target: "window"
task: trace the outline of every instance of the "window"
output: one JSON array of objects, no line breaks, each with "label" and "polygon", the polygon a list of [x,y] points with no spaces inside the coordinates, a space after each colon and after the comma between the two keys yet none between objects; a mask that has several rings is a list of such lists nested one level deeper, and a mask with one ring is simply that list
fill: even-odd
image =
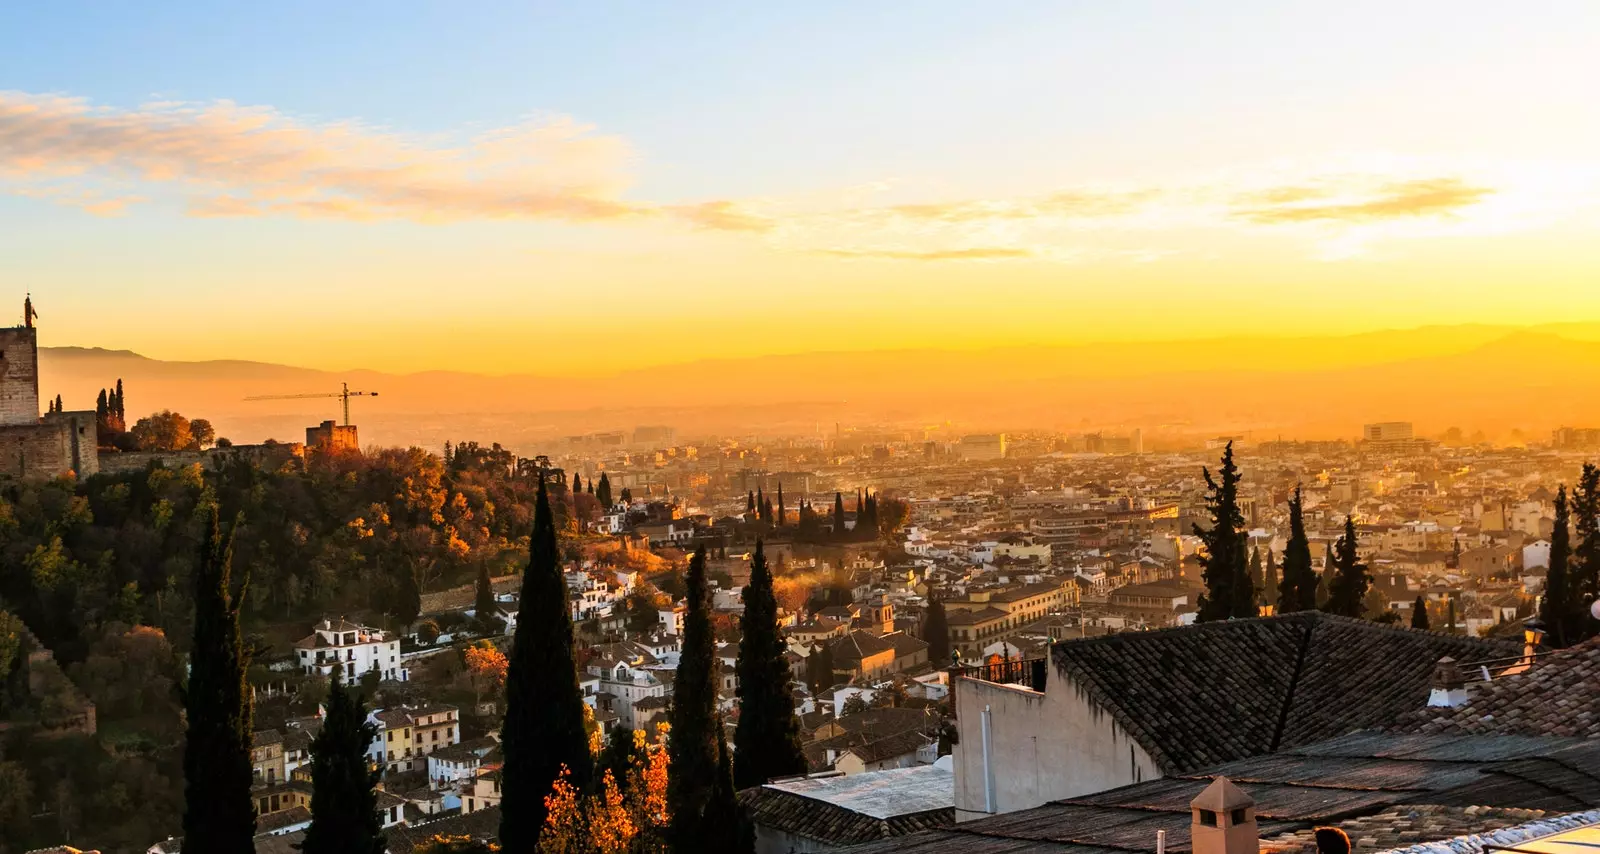
[{"label": "window", "polygon": [[1208,810],[1200,809],[1198,812],[1200,823],[1204,826],[1214,827],[1218,826],[1218,817],[1216,812]]},{"label": "window", "polygon": [[1236,826],[1246,823],[1246,808],[1237,808],[1232,811],[1230,815],[1230,825]]}]

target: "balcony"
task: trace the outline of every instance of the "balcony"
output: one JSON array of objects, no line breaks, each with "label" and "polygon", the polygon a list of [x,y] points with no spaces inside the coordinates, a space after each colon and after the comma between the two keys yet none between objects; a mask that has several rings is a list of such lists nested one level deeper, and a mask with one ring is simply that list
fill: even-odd
[{"label": "balcony", "polygon": [[999,684],[1015,684],[1040,692],[1045,691],[1048,670],[1047,658],[1041,658],[1002,661],[967,667],[954,667],[949,670],[951,679],[950,708],[952,717],[957,716],[956,699],[956,678],[961,677]]}]

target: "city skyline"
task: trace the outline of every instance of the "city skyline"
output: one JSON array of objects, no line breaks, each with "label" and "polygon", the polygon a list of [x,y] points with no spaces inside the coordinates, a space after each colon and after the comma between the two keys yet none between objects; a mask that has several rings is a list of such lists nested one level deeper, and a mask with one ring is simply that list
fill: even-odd
[{"label": "city skyline", "polygon": [[933,3],[912,16],[825,4],[802,10],[627,6],[576,10],[537,5],[219,11],[180,3],[150,10],[76,10],[69,4],[6,11],[0,33],[0,278],[33,292],[53,344],[129,349],[162,360],[248,359],[325,369],[438,370],[583,376],[708,359],[854,350],[969,349],[1252,336],[1300,338],[1460,324],[1519,326],[1600,319],[1595,203],[1600,197],[1600,121],[1583,108],[1583,83],[1600,75],[1591,45],[1600,19],[1586,4],[1549,4],[1532,16],[1487,3],[1321,10],[1256,3],[1228,15],[1158,6],[972,9]]}]

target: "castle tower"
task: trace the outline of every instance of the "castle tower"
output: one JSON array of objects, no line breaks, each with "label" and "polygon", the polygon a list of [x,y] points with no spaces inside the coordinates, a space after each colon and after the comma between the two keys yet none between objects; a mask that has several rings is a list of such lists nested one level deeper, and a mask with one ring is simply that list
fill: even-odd
[{"label": "castle tower", "polygon": [[23,425],[37,425],[40,418],[38,377],[37,332],[33,325],[34,314],[30,298],[25,304],[25,324],[9,328],[0,328],[0,426]]}]

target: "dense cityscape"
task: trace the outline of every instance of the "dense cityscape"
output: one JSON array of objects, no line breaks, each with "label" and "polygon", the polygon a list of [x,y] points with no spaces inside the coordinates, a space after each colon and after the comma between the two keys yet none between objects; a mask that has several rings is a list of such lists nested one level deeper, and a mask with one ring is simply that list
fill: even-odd
[{"label": "dense cityscape", "polygon": [[[1587,466],[1600,430],[1572,427],[1518,448],[1418,436],[1410,422],[1371,423],[1347,441],[1303,442],[1220,436],[1183,451],[1146,451],[1143,434],[964,434],[839,425],[829,438],[693,440],[664,425],[566,437],[532,457],[468,440],[433,449],[363,447],[357,424],[323,421],[298,441],[235,445],[204,421],[161,409],[131,418],[139,390],[110,381],[93,410],[71,411],[38,391],[32,301],[21,327],[0,331],[5,356],[4,627],[4,848],[19,852],[58,842],[109,852],[364,850],[380,852],[723,850],[831,850],[877,840],[880,850],[918,850],[937,829],[1167,777],[1401,720],[1432,732],[1431,707],[1470,709],[1516,681],[1570,687],[1558,649],[1590,637],[1600,555],[1600,473]],[[1248,711],[1251,692],[1305,731],[1212,742],[1230,703]],[[1485,715],[1464,730],[1587,736],[1600,722],[1577,709],[1552,721]],[[1300,711],[1315,680],[1348,679],[1333,710]],[[1104,742],[1127,745],[1129,764],[1103,754]],[[1031,780],[995,770],[1026,762]],[[1305,655],[1332,656],[1309,674]]]}]

